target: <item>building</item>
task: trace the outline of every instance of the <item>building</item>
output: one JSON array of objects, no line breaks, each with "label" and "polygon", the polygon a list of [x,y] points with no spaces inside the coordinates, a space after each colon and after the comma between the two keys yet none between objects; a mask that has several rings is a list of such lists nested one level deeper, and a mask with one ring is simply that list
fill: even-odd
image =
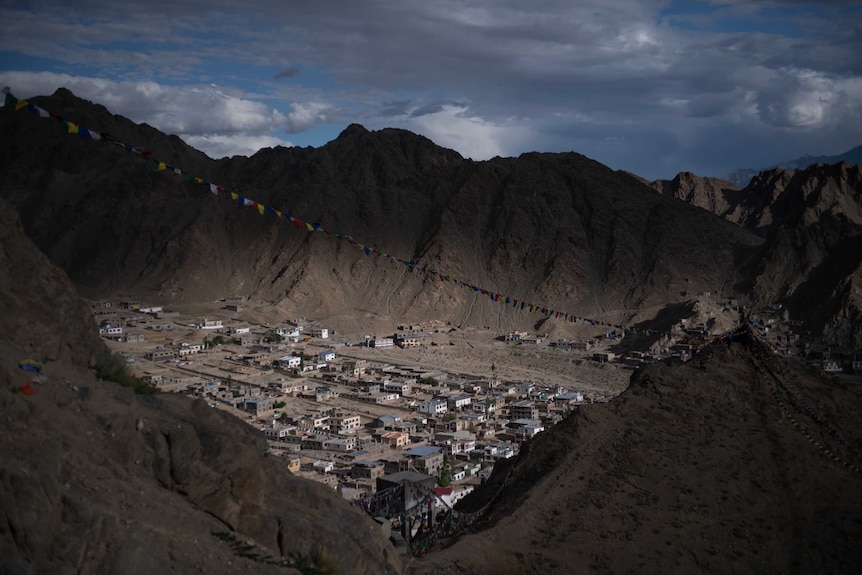
[{"label": "building", "polygon": [[401,381],[386,381],[383,387],[384,391],[396,393],[400,396],[410,395],[412,386],[409,382]]},{"label": "building", "polygon": [[350,377],[360,377],[365,375],[368,365],[368,360],[356,360],[354,361],[347,361],[342,364],[342,371]]},{"label": "building", "polygon": [[360,416],[338,412],[337,412],[329,418],[330,432],[341,434],[347,434],[354,433],[357,429],[361,428],[361,423]]},{"label": "building", "polygon": [[597,352],[592,355],[594,360],[600,363],[606,363],[610,362],[614,360],[616,356],[613,352]]},{"label": "building", "polygon": [[379,461],[359,461],[354,463],[351,472],[352,477],[369,479],[373,481],[382,476],[385,475],[385,468],[383,463]]},{"label": "building", "polygon": [[426,446],[413,447],[403,453],[412,463],[414,468],[420,469],[424,469],[425,472],[433,475],[437,475],[442,467],[444,458],[444,454],[443,449],[439,446]]},{"label": "building", "polygon": [[441,399],[431,399],[427,401],[421,402],[418,406],[419,412],[431,415],[441,415],[447,413],[448,409],[448,405],[446,401]]},{"label": "building", "polygon": [[261,417],[274,409],[274,401],[272,398],[262,397],[248,397],[243,401],[242,406],[243,410],[253,414],[257,417]]},{"label": "building", "polygon": [[173,358],[176,357],[176,353],[172,350],[168,350],[163,348],[158,348],[145,353],[145,358],[153,361],[163,359]]},{"label": "building", "polygon": [[202,344],[192,344],[184,342],[177,348],[176,356],[183,357],[199,353],[202,349]]},{"label": "building", "polygon": [[206,320],[206,319],[194,326],[198,329],[206,330],[223,329],[223,320]]},{"label": "building", "polygon": [[394,342],[393,338],[372,338],[374,339],[369,339],[367,345],[371,348],[377,348],[392,347],[394,346]]},{"label": "building", "polygon": [[327,439],[323,445],[324,450],[336,451],[344,453],[347,453],[355,450],[357,446],[357,438],[353,436],[346,437],[336,437]]},{"label": "building", "polygon": [[519,331],[512,331],[507,333],[503,335],[503,340],[507,342],[515,341],[519,341],[529,335],[527,332]]},{"label": "building", "polygon": [[517,402],[509,406],[510,419],[514,420],[518,419],[529,420],[535,420],[539,418],[539,412],[538,408],[534,402],[527,400]]},{"label": "building", "polygon": [[380,442],[386,445],[393,449],[400,450],[409,445],[411,442],[409,433],[402,431],[391,431],[381,434]]},{"label": "building", "polygon": [[456,456],[462,453],[468,453],[472,451],[476,448],[476,438],[474,434],[465,430],[460,431],[435,433],[434,438],[435,442],[442,446],[446,452],[451,456]]},{"label": "building", "polygon": [[573,391],[569,391],[564,393],[555,395],[553,398],[553,403],[560,405],[570,405],[583,403],[584,399],[582,392]]},{"label": "building", "polygon": [[405,333],[403,334],[396,334],[395,340],[395,344],[400,347],[405,348],[413,347],[417,347],[421,344],[421,340],[425,338],[417,334],[409,333]]},{"label": "building", "polygon": [[311,328],[309,332],[311,336],[316,338],[325,339],[329,337],[329,333],[327,328]]},{"label": "building", "polygon": [[447,406],[449,410],[456,411],[461,411],[469,407],[472,401],[471,397],[460,395],[447,398]]},{"label": "building", "polygon": [[436,485],[436,477],[419,472],[410,470],[407,470],[382,476],[377,478],[377,491],[379,492],[405,484],[420,485],[432,490]]},{"label": "building", "polygon": [[302,359],[297,356],[283,356],[275,360],[275,362],[279,368],[286,369],[290,369],[299,368],[302,363]]}]

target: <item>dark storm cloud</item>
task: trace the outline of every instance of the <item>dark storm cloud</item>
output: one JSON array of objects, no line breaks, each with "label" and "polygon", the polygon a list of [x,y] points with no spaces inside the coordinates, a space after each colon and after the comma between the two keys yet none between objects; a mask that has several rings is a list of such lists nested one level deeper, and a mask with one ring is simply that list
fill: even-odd
[{"label": "dark storm cloud", "polygon": [[[362,122],[373,128],[395,125],[419,131],[443,145],[480,159],[492,155],[516,155],[527,150],[573,150],[650,178],[670,177],[683,168],[714,176],[726,166],[747,166],[783,154],[843,152],[813,148],[825,141],[845,150],[862,142],[862,30],[851,25],[862,14],[857,2],[738,1],[678,2],[661,0],[517,1],[395,0],[372,2],[239,2],[232,0],[140,3],[118,0],[111,2],[40,2],[0,8],[0,48],[33,56],[58,58],[72,66],[95,66],[114,79],[147,79],[162,83],[218,83],[226,92],[257,67],[270,69],[257,88],[268,101],[287,101],[278,113],[260,113],[259,118],[278,117],[278,128],[299,133],[323,122]],[[326,78],[319,83],[307,70],[325,71]],[[248,126],[250,106],[241,107]],[[296,77],[292,82],[264,82]]]}]

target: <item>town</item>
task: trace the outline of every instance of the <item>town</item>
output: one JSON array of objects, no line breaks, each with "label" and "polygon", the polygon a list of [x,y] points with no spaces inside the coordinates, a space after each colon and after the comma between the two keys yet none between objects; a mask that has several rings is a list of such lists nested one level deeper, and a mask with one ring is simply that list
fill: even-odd
[{"label": "town", "polygon": [[[715,335],[731,328],[738,315],[732,301],[708,308],[709,321],[698,323],[681,321],[653,345],[653,351],[633,350],[620,353],[621,334],[611,331],[576,340],[553,339],[518,330],[493,335],[491,344],[501,355],[550,354],[575,371],[587,369],[621,383],[603,390],[576,378],[514,378],[493,362],[467,370],[440,367],[427,354],[436,349],[438,358],[457,343],[458,328],[441,321],[399,326],[392,334],[353,336],[336,333],[314,320],[295,319],[258,323],[242,320],[246,297],[227,297],[205,316],[196,317],[131,300],[93,302],[92,310],[101,333],[115,353],[123,355],[136,377],[162,391],[189,394],[254,426],[266,439],[269,454],[282,458],[292,473],[330,486],[351,501],[403,484],[419,486],[431,493],[439,511],[449,509],[489,476],[496,461],[516,456],[522,443],[550,428],[583,403],[607,401],[624,388],[632,369],[653,361],[686,363]],[[776,353],[791,354],[797,335],[773,330]],[[780,307],[752,321],[766,335],[780,324]],[[824,369],[834,369],[833,363],[823,362]]]}]

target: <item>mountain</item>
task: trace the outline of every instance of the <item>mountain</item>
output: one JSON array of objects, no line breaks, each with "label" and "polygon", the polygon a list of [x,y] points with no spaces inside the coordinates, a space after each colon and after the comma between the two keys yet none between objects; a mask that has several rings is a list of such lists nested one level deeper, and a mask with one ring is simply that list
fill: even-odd
[{"label": "mountain", "polygon": [[761,170],[756,170],[747,168],[735,170],[723,178],[740,188],[748,185],[752,178],[762,171],[780,168],[791,171],[798,169],[803,169],[815,164],[829,164],[846,162],[852,165],[858,165],[862,164],[862,146],[858,146],[848,151],[837,155],[823,155],[815,156],[806,154],[796,159],[780,163]]},{"label": "mountain", "polygon": [[823,335],[828,341],[862,349],[862,166],[842,163],[830,165],[817,164],[792,173],[781,170],[761,173],[746,189],[748,196],[739,211],[741,224],[767,238],[753,264],[756,269],[748,276],[754,278],[750,291],[758,302],[783,302],[796,320],[804,321],[807,329]]},{"label": "mountain", "polygon": [[442,550],[411,566],[413,575],[437,573],[680,573],[856,573],[862,558],[862,414],[859,395],[809,370],[801,361],[777,358],[752,337],[739,334],[729,345],[719,340],[686,366],[654,364],[636,372],[628,389],[608,404],[583,405],[568,418],[525,444],[517,458],[497,465],[490,480],[458,506],[467,512],[491,502],[491,512],[482,528],[455,541],[441,543]]},{"label": "mountain", "polygon": [[[292,313],[324,319],[379,317],[395,322],[435,318],[502,329],[518,327],[565,331],[565,323],[510,309],[472,289],[455,289],[460,285],[474,286],[552,309],[624,323],[648,321],[666,304],[704,290],[731,295],[730,278],[762,239],[694,207],[658,195],[640,181],[577,154],[530,154],[475,163],[410,132],[392,129],[371,132],[355,124],[323,148],[269,148],[250,157],[210,161],[175,138],[131,123],[62,89],[49,98],[34,98],[32,103],[151,152],[145,159],[118,146],[67,135],[63,126],[22,111],[1,110],[0,125],[14,145],[0,150],[0,165],[4,171],[0,194],[18,208],[27,234],[87,295],[136,294],[164,302],[210,300],[238,293],[271,302]],[[417,262],[440,274],[426,274],[386,257],[370,257],[340,235],[308,232],[274,216],[238,206],[225,192],[213,196],[208,188],[154,168],[156,159],[187,169],[259,203],[321,225],[405,261]],[[440,282],[441,275],[462,283]]]},{"label": "mountain", "polygon": [[816,164],[794,171],[778,168],[761,172],[742,191],[720,180],[681,173],[674,180],[653,182],[652,187],[662,193],[703,208],[764,238],[765,242],[741,268],[739,290],[752,296],[752,301],[762,304],[781,303],[786,306],[792,320],[804,322],[807,329],[825,336],[828,341],[854,349],[862,347],[862,230],[862,167],[844,162],[836,164]]},{"label": "mountain", "polygon": [[[113,382],[98,380],[87,365],[107,352],[89,311],[61,270],[56,269],[23,234],[14,209],[2,202],[3,271],[0,277],[3,328],[0,332],[0,437],[0,573],[109,573],[148,574],[161,572],[258,573],[401,573],[402,567],[396,553],[372,520],[328,487],[292,476],[283,463],[265,455],[266,441],[256,429],[200,400],[177,394],[140,395]],[[38,373],[19,369],[19,361],[33,359],[43,361],[49,353],[51,358]]]},{"label": "mountain", "polygon": [[730,182],[715,178],[701,177],[689,172],[681,172],[672,180],[657,180],[649,184],[663,195],[678,199],[716,214],[726,219],[744,199],[745,195],[737,186]]}]

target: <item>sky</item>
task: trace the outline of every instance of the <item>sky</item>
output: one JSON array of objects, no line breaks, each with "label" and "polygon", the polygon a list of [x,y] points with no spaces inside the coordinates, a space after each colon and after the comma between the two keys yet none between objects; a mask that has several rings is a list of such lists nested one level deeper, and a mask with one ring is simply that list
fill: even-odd
[{"label": "sky", "polygon": [[805,154],[836,155],[862,144],[862,1],[777,0],[269,0],[54,0],[0,1],[0,83],[21,99],[50,94],[62,87],[113,112],[179,137],[214,158],[253,154],[264,146],[323,146],[353,122],[374,130],[390,127],[410,130],[476,161],[531,152],[577,152],[618,170],[627,170],[648,179],[671,178],[683,170],[718,178],[737,168],[764,168]]}]

